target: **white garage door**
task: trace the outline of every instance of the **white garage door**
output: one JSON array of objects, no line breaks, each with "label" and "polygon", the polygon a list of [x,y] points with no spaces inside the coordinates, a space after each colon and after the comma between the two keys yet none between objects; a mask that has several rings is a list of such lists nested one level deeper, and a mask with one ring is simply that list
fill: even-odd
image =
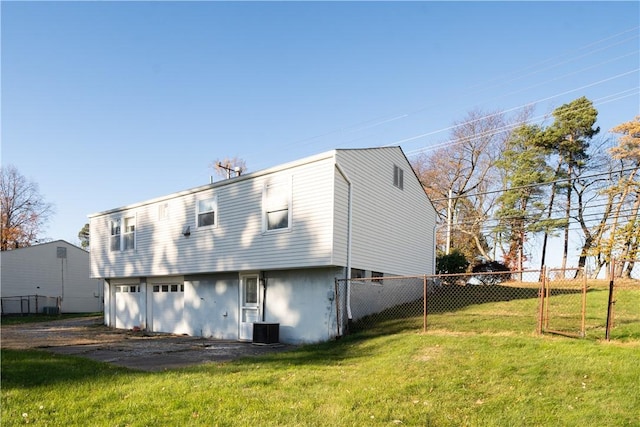
[{"label": "white garage door", "polygon": [[184,284],[177,284],[154,284],[152,293],[153,297],[152,318],[152,331],[156,332],[183,333],[184,289]]},{"label": "white garage door", "polygon": [[140,313],[140,303],[139,299],[140,293],[140,286],[136,285],[117,285],[115,288],[115,305],[116,328],[123,329],[131,329],[139,325]]}]

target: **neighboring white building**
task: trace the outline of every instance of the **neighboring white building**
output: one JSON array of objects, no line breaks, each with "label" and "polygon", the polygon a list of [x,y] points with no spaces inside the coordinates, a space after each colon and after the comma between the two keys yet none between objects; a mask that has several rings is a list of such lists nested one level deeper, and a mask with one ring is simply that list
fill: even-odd
[{"label": "neighboring white building", "polygon": [[[0,252],[0,284],[3,314],[35,312],[42,313],[44,308],[56,305],[56,298],[60,304],[59,308],[63,313],[82,312],[97,312],[103,310],[103,291],[102,280],[90,279],[90,261],[88,252],[63,240],[58,240],[42,244]],[[39,296],[37,304],[34,297]],[[49,297],[47,301],[41,297]]]},{"label": "neighboring white building", "polygon": [[366,276],[433,274],[435,261],[434,246],[435,211],[400,147],[382,148],[336,150],[265,170],[198,187],[140,203],[90,215],[91,257],[91,277],[104,279],[105,297],[105,324],[118,328],[134,328],[224,339],[251,340],[254,322],[278,323],[280,341],[290,343],[316,342],[330,339],[338,335],[336,307],[335,278],[345,278],[353,271]]}]

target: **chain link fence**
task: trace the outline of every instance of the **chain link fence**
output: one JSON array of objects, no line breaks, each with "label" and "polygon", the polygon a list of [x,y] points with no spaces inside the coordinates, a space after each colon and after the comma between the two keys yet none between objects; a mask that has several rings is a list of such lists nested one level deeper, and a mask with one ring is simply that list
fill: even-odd
[{"label": "chain link fence", "polygon": [[523,334],[550,333],[579,337],[604,338],[610,327],[613,339],[640,339],[640,281],[636,278],[618,279],[613,287],[612,302],[608,302],[609,290],[608,281],[588,280],[581,269],[549,270],[527,270],[527,271],[369,278],[364,279],[336,280],[338,335],[354,332],[373,334],[386,334],[409,330],[425,331],[430,333],[475,334],[481,333],[498,334]]},{"label": "chain link fence", "polygon": [[40,314],[59,314],[61,307],[61,301],[60,297],[53,297],[38,295],[28,295],[24,296],[13,296],[0,298],[1,315],[17,315]]},{"label": "chain link fence", "polygon": [[520,333],[535,332],[540,290],[539,271],[521,271],[517,272],[499,272],[447,275],[431,275],[408,277],[391,277],[364,279],[340,280],[336,281],[336,291],[345,316],[339,316],[343,321],[341,326],[350,332],[361,331],[382,332],[386,333],[407,329],[454,332],[502,332],[511,330]]}]

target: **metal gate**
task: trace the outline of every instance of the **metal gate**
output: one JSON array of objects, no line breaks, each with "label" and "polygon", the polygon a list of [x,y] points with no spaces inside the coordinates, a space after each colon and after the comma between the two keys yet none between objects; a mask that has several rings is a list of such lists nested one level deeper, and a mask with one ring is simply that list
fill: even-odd
[{"label": "metal gate", "polygon": [[557,334],[574,337],[585,337],[587,280],[584,269],[548,269],[543,274],[540,310],[540,332]]}]

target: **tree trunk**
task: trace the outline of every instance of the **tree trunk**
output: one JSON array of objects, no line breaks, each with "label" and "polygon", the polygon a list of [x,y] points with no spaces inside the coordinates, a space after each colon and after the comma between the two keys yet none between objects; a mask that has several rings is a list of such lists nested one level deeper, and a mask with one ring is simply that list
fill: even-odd
[{"label": "tree trunk", "polygon": [[[562,263],[561,267],[563,271],[566,269],[568,253],[569,241],[570,216],[571,212],[572,183],[567,186],[567,199],[565,209],[565,214],[566,224],[564,232],[564,237],[562,259]],[[573,169],[570,165],[568,171],[568,176],[571,180],[573,173]]]},{"label": "tree trunk", "polygon": [[[541,256],[541,263],[540,268],[542,271],[545,265],[547,244],[549,232],[547,228],[545,228],[543,239],[542,249]],[[557,184],[554,182],[552,185],[549,204],[549,207],[547,215],[547,220],[551,219],[555,196]],[[559,170],[559,166],[556,172],[556,177]]]}]

